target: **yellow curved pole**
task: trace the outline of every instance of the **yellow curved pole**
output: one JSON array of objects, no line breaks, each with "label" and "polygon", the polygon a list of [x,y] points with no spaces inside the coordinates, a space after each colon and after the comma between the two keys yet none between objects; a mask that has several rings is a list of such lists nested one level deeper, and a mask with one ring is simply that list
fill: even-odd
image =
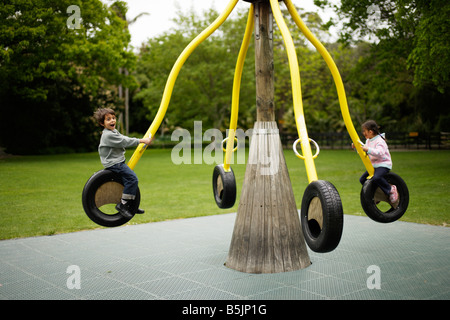
[{"label": "yellow curved pole", "polygon": [[275,20],[280,30],[286,47],[290,69],[295,119],[299,136],[307,174],[309,182],[318,180],[309,139],[307,132],[303,109],[301,89],[300,73],[299,70],[297,57],[292,37],[284,20],[277,0],[270,0],[270,2]]},{"label": "yellow curved pole", "polygon": [[[220,27],[233,10],[239,0],[230,0],[230,1],[225,9],[213,23],[203,31],[194,39],[190,43],[183,51],[175,63],[169,75],[163,94],[162,100],[158,111],[150,127],[144,136],[145,139],[150,136],[153,137],[156,133],[166,113],[171,97],[172,92],[178,75],[182,67],[187,59],[194,50],[219,27]],[[140,144],[135,151],[128,163],[128,166],[133,170],[138,161],[148,146],[144,144]]]},{"label": "yellow curved pole", "polygon": [[254,6],[255,5],[251,4],[248,15],[247,23],[244,36],[238,57],[235,70],[232,94],[232,102],[230,122],[229,131],[227,140],[226,151],[224,162],[224,170],[229,173],[230,167],[231,158],[233,151],[234,144],[238,118],[239,104],[240,87],[244,63],[249,46],[254,26]]},{"label": "yellow curved pole", "polygon": [[337,91],[342,115],[348,132],[360,158],[361,158],[366,169],[369,174],[369,178],[373,176],[374,169],[367,154],[363,151],[359,141],[359,137],[353,125],[349,112],[344,86],[338,69],[331,56],[326,49],[314,35],[310,31],[301,19],[296,9],[291,0],[284,0],[285,3],[289,11],[295,22],[305,36],[315,47],[322,56],[327,64],[332,74],[336,87]]}]

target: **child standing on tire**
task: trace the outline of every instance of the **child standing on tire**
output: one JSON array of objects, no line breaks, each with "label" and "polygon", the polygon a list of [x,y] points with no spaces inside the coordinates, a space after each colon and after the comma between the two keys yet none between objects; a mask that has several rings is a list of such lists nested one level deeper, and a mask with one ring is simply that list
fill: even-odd
[{"label": "child standing on tire", "polygon": [[[379,127],[374,120],[369,120],[362,124],[362,132],[367,141],[361,148],[367,153],[375,171],[372,179],[389,198],[390,203],[394,203],[398,201],[398,193],[395,185],[390,185],[384,176],[392,169],[392,162],[390,153],[384,135],[379,133]],[[367,171],[360,177],[360,183],[364,184],[369,175]]]},{"label": "child standing on tire", "polygon": [[131,220],[135,213],[142,214],[144,211],[139,209],[135,212],[130,208],[133,208],[132,203],[135,199],[138,188],[138,179],[133,170],[131,170],[125,162],[125,148],[138,146],[141,143],[149,145],[152,141],[151,137],[142,139],[128,137],[120,134],[116,128],[116,121],[115,112],[111,109],[107,108],[98,109],[94,114],[94,117],[101,126],[104,127],[98,149],[102,165],[107,169],[117,173],[121,176],[123,182],[124,188],[120,203],[116,205],[116,208],[122,216]]}]

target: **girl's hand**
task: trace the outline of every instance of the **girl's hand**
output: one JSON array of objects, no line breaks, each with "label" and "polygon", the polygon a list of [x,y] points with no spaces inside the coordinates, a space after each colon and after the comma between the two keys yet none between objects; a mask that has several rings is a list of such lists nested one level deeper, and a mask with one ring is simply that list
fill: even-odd
[{"label": "girl's hand", "polygon": [[[362,142],[360,141],[358,141],[363,151],[367,152],[369,148]],[[352,148],[355,149],[355,147],[353,143],[352,144]]]}]

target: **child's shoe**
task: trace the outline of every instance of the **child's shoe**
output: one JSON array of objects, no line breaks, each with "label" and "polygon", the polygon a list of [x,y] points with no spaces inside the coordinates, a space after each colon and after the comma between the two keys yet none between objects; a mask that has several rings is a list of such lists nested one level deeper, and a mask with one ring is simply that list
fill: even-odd
[{"label": "child's shoe", "polygon": [[131,213],[127,203],[123,204],[125,203],[119,202],[121,203],[117,204],[115,208],[116,208],[123,217],[129,219],[133,218],[134,215]]},{"label": "child's shoe", "polygon": [[389,201],[392,203],[396,203],[398,200],[398,194],[397,189],[395,185],[392,185],[389,197]]},{"label": "child's shoe", "polygon": [[135,200],[128,200],[128,204],[130,204],[130,210],[135,210],[134,214],[143,214],[146,212],[142,209],[138,208],[138,206],[136,206]]}]

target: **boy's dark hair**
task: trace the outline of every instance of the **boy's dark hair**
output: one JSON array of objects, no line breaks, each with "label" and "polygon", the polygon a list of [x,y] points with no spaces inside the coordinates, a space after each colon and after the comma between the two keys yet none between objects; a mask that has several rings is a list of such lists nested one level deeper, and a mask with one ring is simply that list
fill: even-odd
[{"label": "boy's dark hair", "polygon": [[98,123],[99,125],[103,126],[104,124],[105,116],[109,114],[116,116],[115,115],[115,111],[109,108],[99,108],[98,110],[94,112],[94,117]]}]

